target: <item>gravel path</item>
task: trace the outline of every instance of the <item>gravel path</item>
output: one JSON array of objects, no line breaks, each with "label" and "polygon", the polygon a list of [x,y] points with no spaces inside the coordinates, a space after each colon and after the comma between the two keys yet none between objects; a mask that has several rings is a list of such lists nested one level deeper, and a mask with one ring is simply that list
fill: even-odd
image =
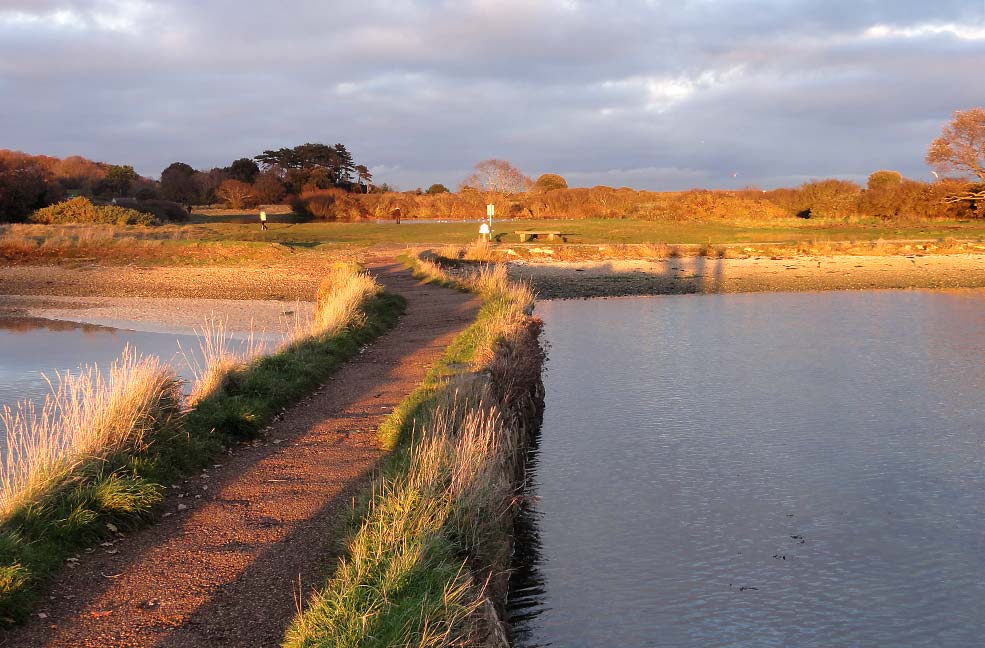
[{"label": "gravel path", "polygon": [[417,283],[403,270],[391,264],[374,268],[389,291],[404,295],[410,306],[398,326],[337,372],[312,399],[289,410],[268,432],[267,442],[241,447],[205,472],[172,487],[165,506],[169,516],[157,524],[82,557],[76,570],[66,570],[50,590],[50,597],[25,626],[9,632],[0,645],[32,647],[141,647],[277,646],[294,614],[299,584],[304,597],[321,582],[338,559],[340,533],[349,514],[353,497],[366,487],[383,453],[375,444],[375,430],[382,420],[419,382],[453,337],[473,320],[479,305],[473,296]]}]

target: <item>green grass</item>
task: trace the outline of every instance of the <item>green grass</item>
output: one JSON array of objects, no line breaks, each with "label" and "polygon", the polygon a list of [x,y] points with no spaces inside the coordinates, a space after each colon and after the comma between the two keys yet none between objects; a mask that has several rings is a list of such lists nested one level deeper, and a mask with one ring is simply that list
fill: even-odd
[{"label": "green grass", "polygon": [[165,485],[178,476],[200,468],[224,448],[239,441],[256,437],[275,414],[313,391],[340,364],[395,324],[406,304],[402,297],[383,293],[362,306],[365,316],[359,324],[335,334],[325,334],[304,339],[272,355],[259,358],[248,366],[234,371],[221,391],[202,400],[186,415],[177,415],[175,403],[163,403],[169,414],[154,430],[145,449],[136,453],[123,452],[86,465],[84,470],[59,487],[16,511],[0,528],[0,618],[10,624],[27,616],[44,582],[74,554],[113,534],[113,530],[135,528],[155,518]]}]

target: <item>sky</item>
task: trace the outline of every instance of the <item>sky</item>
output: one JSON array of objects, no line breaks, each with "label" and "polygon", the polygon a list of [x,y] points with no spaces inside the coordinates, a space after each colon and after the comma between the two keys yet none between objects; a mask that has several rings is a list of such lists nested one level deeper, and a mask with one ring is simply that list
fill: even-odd
[{"label": "sky", "polygon": [[382,181],[407,190],[437,182],[455,187],[477,161],[494,157],[508,160],[528,174],[561,173],[572,186],[610,185],[658,190],[792,186],[821,176],[862,180],[875,169],[892,168],[918,180],[932,178],[923,160],[929,144],[955,110],[985,105],[985,0],[673,0],[393,0],[256,2],[239,0],[0,0],[0,147],[62,157],[75,154],[110,163],[129,164],[152,178],[174,160],[206,169],[272,149],[309,142],[342,143]]}]

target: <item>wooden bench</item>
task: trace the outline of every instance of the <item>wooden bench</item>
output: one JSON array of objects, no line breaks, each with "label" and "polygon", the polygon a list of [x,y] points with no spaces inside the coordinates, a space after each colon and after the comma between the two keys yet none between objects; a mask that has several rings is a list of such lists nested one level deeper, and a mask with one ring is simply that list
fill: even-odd
[{"label": "wooden bench", "polygon": [[562,236],[560,231],[549,231],[527,230],[514,232],[519,236],[520,243],[523,243],[533,239],[538,239],[543,236],[545,236],[550,240],[554,240]]}]

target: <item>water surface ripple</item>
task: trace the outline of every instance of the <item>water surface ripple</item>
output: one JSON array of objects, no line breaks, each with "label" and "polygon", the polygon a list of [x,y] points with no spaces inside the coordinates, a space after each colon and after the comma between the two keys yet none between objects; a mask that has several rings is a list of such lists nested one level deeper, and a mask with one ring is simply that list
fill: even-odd
[{"label": "water surface ripple", "polygon": [[541,303],[550,349],[544,431],[532,455],[530,505],[523,518],[511,607],[518,646],[974,646],[985,639],[985,292],[904,292],[684,296]]}]

